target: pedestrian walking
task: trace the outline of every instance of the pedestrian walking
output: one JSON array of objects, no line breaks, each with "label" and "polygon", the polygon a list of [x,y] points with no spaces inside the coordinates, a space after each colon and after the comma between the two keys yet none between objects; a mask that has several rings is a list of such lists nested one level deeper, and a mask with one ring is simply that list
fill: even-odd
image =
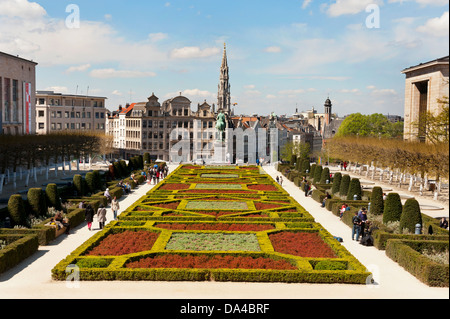
[{"label": "pedestrian walking", "polygon": [[360,228],[359,233],[357,236],[357,240],[359,240],[359,237],[363,238],[364,237],[366,224],[367,219],[366,208],[363,207],[360,211],[359,210],[358,216],[360,220]]},{"label": "pedestrian walking", "polygon": [[99,223],[99,228],[102,229],[104,228],[106,220],[106,214],[107,212],[105,207],[101,204],[98,209],[97,214],[97,219]]},{"label": "pedestrian walking", "polygon": [[94,210],[90,204],[89,203],[86,207],[85,214],[85,220],[87,223],[87,225],[90,232],[92,230],[92,226],[94,215]]},{"label": "pedestrian walking", "polygon": [[357,239],[359,236],[361,220],[360,219],[358,216],[358,212],[355,212],[355,214],[352,219],[352,225],[353,223],[352,232],[352,240],[355,240],[355,235]]},{"label": "pedestrian walking", "polygon": [[283,178],[284,177],[280,176],[280,186],[284,185],[283,184]]},{"label": "pedestrian walking", "polygon": [[279,176],[276,176],[276,181],[279,185],[280,183],[280,181]]},{"label": "pedestrian walking", "polygon": [[120,208],[119,201],[118,203],[117,197],[114,197],[113,202],[112,200],[111,207],[113,212],[114,220],[117,220],[117,215],[118,211]]},{"label": "pedestrian walking", "polygon": [[310,186],[309,181],[306,181],[304,185],[305,198],[306,196],[307,198],[311,187]]}]

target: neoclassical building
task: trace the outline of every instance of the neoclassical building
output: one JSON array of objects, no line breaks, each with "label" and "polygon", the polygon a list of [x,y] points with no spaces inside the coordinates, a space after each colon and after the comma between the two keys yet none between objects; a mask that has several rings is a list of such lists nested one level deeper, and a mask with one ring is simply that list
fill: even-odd
[{"label": "neoclassical building", "polygon": [[406,75],[405,88],[405,104],[404,127],[404,140],[418,140],[422,142],[426,142],[425,132],[423,130],[422,122],[424,115],[428,112],[435,114],[439,113],[440,107],[438,100],[449,96],[449,56],[416,65],[403,70],[402,73]]},{"label": "neoclassical building", "polygon": [[11,134],[15,135],[32,134],[36,133],[36,113],[35,106],[36,76],[36,69],[37,63],[15,56],[0,51],[0,134]]},{"label": "neoclassical building", "polygon": [[192,110],[191,106],[192,102],[181,94],[165,101],[161,104],[153,93],[146,102],[135,103],[113,112],[107,121],[107,133],[114,137],[114,145],[122,158],[129,158],[135,155],[141,155],[148,152],[152,160],[159,159],[169,161],[171,148],[182,139],[188,140],[190,152],[182,161],[188,161],[211,157],[211,146],[215,138],[215,125],[216,117],[212,106],[205,102],[197,105],[197,111]]}]

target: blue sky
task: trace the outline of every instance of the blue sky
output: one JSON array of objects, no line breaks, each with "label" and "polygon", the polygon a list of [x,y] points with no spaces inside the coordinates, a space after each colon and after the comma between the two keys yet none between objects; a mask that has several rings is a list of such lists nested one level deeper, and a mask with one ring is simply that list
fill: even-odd
[{"label": "blue sky", "polygon": [[[314,107],[322,112],[325,100],[329,95],[333,102],[333,111],[341,116],[357,112],[365,114],[377,113],[404,115],[404,75],[400,73],[404,68],[448,55],[449,0],[283,0],[279,1],[267,0],[170,0],[166,1],[78,0],[65,1],[47,0],[0,0],[0,50],[38,62],[37,75],[37,90],[51,89],[64,93],[76,93],[94,95],[108,97],[107,107],[113,111],[121,104],[144,101],[154,92],[163,101],[181,93],[191,99],[193,108],[206,99],[209,104],[217,103],[217,89],[224,42],[227,43],[232,89],[232,103],[238,103],[235,110],[236,114],[292,114],[297,107],[301,111]],[[68,4],[74,4],[79,8],[80,28],[70,28],[65,20],[75,12],[65,12]],[[366,11],[369,5],[376,5],[379,10],[379,28],[368,28],[366,22],[376,11]]]}]

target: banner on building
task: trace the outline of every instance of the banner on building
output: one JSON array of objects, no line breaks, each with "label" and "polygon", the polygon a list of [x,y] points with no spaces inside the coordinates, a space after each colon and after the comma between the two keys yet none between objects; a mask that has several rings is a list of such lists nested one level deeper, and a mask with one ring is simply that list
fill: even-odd
[{"label": "banner on building", "polygon": [[25,119],[25,134],[31,134],[32,128],[32,106],[31,102],[32,88],[32,84],[25,81],[24,86],[24,103],[25,113],[24,111]]}]

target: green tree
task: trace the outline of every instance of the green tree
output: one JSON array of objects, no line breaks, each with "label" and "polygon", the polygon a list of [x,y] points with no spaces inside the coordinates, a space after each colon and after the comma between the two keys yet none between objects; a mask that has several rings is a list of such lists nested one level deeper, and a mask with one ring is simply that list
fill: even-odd
[{"label": "green tree", "polygon": [[402,213],[402,206],[401,199],[398,193],[389,193],[386,198],[384,205],[383,219],[383,223],[386,224],[390,222],[395,222],[400,221],[400,220]]},{"label": "green tree", "polygon": [[392,138],[397,138],[402,136],[403,130],[403,124],[393,123],[385,116],[381,114],[362,115],[361,113],[354,113],[345,118],[338,131],[336,137],[356,136],[363,137]]},{"label": "green tree", "polygon": [[422,225],[422,219],[420,205],[416,199],[411,198],[406,201],[404,206],[402,212],[400,220],[400,229],[404,230],[405,228],[410,233],[415,233],[415,225],[418,224]]},{"label": "green tree", "polygon": [[381,187],[377,186],[373,188],[371,196],[371,200],[370,213],[374,215],[383,215],[384,208],[383,191]]}]

